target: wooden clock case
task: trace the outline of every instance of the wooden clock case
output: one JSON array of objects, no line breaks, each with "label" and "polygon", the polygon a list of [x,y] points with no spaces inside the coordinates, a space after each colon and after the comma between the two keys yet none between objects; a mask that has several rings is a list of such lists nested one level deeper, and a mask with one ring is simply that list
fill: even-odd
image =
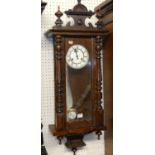
[{"label": "wooden clock case", "polygon": [[105,145],[105,154],[108,155],[113,155],[113,0],[107,0],[103,2],[96,7],[95,8],[95,12],[100,22],[104,23],[104,27],[108,30],[108,36],[107,36],[104,44],[103,53],[104,57],[103,66],[104,91],[104,122],[107,129],[106,130],[104,133]]},{"label": "wooden clock case", "polygon": [[[96,132],[100,140],[101,131],[105,130],[104,121],[104,110],[102,104],[102,80],[101,63],[101,59],[102,51],[104,44],[104,40],[107,34],[107,32],[104,27],[100,25],[100,21],[96,23],[97,27],[93,27],[93,25],[89,22],[87,27],[85,24],[85,19],[90,17],[94,14],[92,11],[88,11],[86,7],[82,4],[80,0],[78,0],[78,4],[74,6],[72,10],[65,11],[65,15],[72,17],[74,21],[74,25],[67,24],[66,26],[62,26],[63,22],[60,17],[64,14],[60,11],[60,7],[55,14],[57,16],[56,25],[46,33],[47,37],[52,37],[54,42],[54,63],[55,69],[54,73],[55,79],[55,125],[49,125],[50,129],[54,136],[58,138],[60,144],[63,137],[67,138],[66,146],[71,149],[75,153],[78,147],[86,146],[83,140],[83,136],[91,132]],[[91,104],[86,106],[90,106],[91,110],[91,120],[82,120],[84,119],[68,122],[67,119],[66,87],[66,58],[65,60],[67,50],[71,46],[69,42],[76,44],[80,44],[84,46],[88,49],[91,58]],[[72,79],[80,80],[80,75],[76,76],[73,76]],[[78,87],[77,83],[74,87]]]}]

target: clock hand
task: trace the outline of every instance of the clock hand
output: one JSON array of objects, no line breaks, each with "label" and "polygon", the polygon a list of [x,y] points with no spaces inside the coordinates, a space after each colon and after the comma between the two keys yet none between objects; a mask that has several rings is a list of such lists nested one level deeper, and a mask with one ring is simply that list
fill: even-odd
[{"label": "clock hand", "polygon": [[77,52],[78,52],[77,49],[74,49],[74,51],[76,54],[76,58],[79,59]]}]

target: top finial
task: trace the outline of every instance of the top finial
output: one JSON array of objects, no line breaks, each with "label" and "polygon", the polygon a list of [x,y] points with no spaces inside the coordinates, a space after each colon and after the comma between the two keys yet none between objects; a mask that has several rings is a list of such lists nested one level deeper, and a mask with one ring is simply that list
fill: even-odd
[{"label": "top finial", "polygon": [[81,0],[78,0],[79,5],[81,2]]},{"label": "top finial", "polygon": [[58,11],[60,11],[60,6],[58,6]]}]

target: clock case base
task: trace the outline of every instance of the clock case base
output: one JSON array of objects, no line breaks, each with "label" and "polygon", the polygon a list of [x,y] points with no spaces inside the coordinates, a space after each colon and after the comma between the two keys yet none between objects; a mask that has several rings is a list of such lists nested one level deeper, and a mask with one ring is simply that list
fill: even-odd
[{"label": "clock case base", "polygon": [[78,147],[82,147],[87,145],[83,142],[83,139],[84,135],[68,135],[70,136],[66,136],[67,140],[66,144],[65,144],[67,148],[71,149],[73,151],[74,155],[75,155],[76,152]]},{"label": "clock case base", "polygon": [[56,126],[52,124],[48,126],[50,127],[49,128],[52,134],[57,137],[57,138],[59,142],[59,144],[62,144],[62,139],[65,137],[67,140],[66,144],[65,142],[66,147],[72,150],[74,154],[75,155],[75,154],[77,150],[77,148],[81,147],[86,146],[86,145],[83,140],[85,134],[88,134],[94,131],[94,133],[95,131],[98,137],[98,140],[100,140],[100,135],[101,137],[102,133],[101,131],[106,130],[106,127],[105,126],[103,127],[91,129],[89,128],[88,130],[88,128],[83,130],[83,132],[80,131],[78,134],[78,132],[74,133],[75,131],[74,132],[69,130],[61,131],[56,131],[55,127]]}]

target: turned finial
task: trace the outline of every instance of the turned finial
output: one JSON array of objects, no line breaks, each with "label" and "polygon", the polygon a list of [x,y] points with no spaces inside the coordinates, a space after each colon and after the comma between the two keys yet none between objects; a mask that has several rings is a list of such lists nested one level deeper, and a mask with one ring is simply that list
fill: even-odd
[{"label": "turned finial", "polygon": [[58,10],[55,14],[59,19],[63,14],[60,10],[60,6],[58,6]]},{"label": "turned finial", "polygon": [[63,17],[63,14],[60,10],[60,6],[58,6],[58,10],[55,14],[57,18],[56,23],[55,21],[56,26],[60,27],[63,23],[61,19],[60,19],[62,15]]},{"label": "turned finial", "polygon": [[58,11],[60,11],[60,6],[58,6]]},{"label": "turned finial", "polygon": [[78,0],[78,4],[82,3],[81,2],[81,0]]}]

